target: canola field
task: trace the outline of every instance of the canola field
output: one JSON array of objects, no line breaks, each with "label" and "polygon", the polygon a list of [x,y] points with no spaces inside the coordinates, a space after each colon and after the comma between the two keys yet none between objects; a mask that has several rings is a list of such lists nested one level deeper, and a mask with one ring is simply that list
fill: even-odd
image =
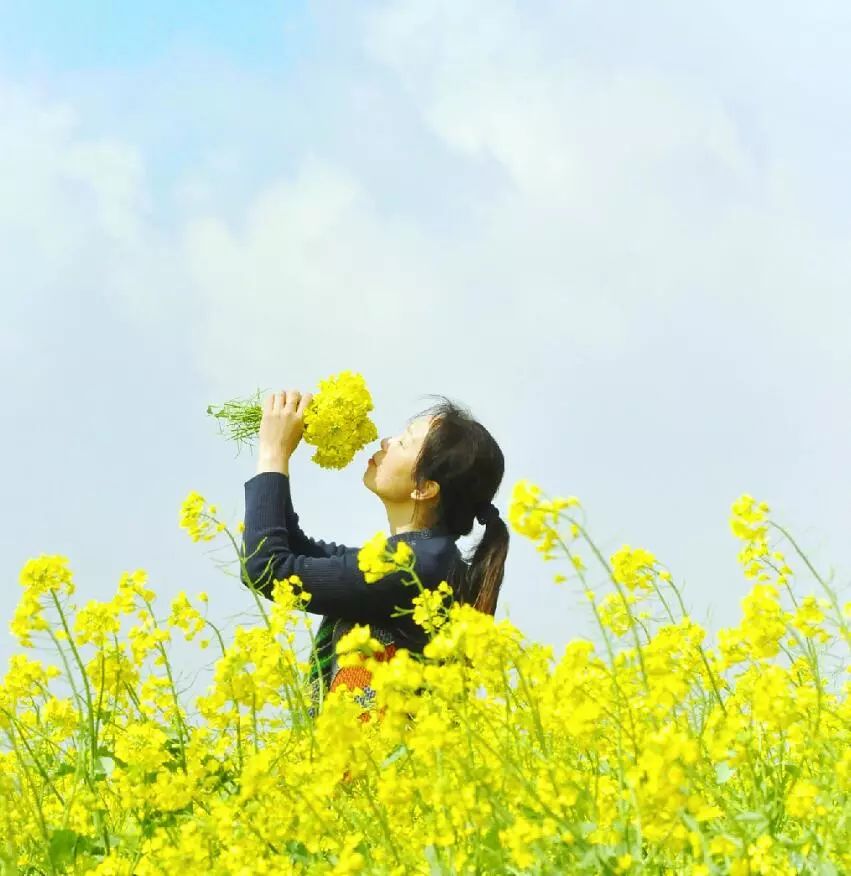
[{"label": "canola field", "polygon": [[[381,645],[360,625],[339,644],[343,662],[370,668],[377,700],[366,712],[353,691],[338,689],[327,696],[315,721],[307,716],[308,655],[296,653],[296,632],[316,627],[296,578],[276,582],[271,602],[246,589],[257,605],[256,624],[237,628],[231,642],[205,616],[207,594],[180,595],[163,611],[143,569],[124,574],[110,601],[87,600],[66,556],[46,555],[28,560],[20,572],[21,593],[10,627],[19,644],[0,685],[0,874],[355,874],[498,874],[842,874],[851,872],[851,716],[849,666],[851,612],[764,503],[745,494],[732,504],[730,523],[743,573],[742,621],[710,643],[704,630],[688,616],[674,576],[647,550],[627,545],[605,558],[587,532],[576,497],[546,498],[537,484],[515,483],[508,515],[512,532],[535,543],[544,565],[560,559],[571,573],[551,576],[561,586],[578,587],[587,598],[590,637],[572,640],[558,656],[551,646],[528,641],[514,625],[451,602],[449,587],[423,592],[403,543],[391,554],[378,535],[361,552],[362,569],[404,568],[418,590],[412,612],[431,638],[422,657],[401,650],[387,663],[373,659]],[[168,646],[178,635],[217,656],[206,694],[186,703],[176,691]],[[180,524],[194,541],[230,540],[239,560],[237,536],[199,493],[191,492],[180,510]]]}]

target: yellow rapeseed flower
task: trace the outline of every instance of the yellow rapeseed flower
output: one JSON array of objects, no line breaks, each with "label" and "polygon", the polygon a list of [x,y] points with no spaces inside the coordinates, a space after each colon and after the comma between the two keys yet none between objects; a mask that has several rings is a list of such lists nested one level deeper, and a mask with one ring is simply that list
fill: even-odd
[{"label": "yellow rapeseed flower", "polygon": [[28,560],[21,571],[19,580],[21,585],[31,593],[38,596],[46,594],[51,591],[72,595],[75,591],[72,572],[68,566],[68,558],[60,555],[41,555],[37,558]]},{"label": "yellow rapeseed flower", "polygon": [[[601,601],[598,609],[601,623],[617,635],[621,636],[628,632],[631,625],[624,599],[619,593],[608,593]],[[629,593],[626,598],[627,603],[635,603],[636,597]]]},{"label": "yellow rapeseed flower", "polygon": [[171,603],[171,613],[167,621],[168,626],[178,627],[184,632],[184,636],[187,641],[191,641],[206,625],[206,621],[199,611],[192,606],[185,592],[181,590]]},{"label": "yellow rapeseed flower", "polygon": [[[553,550],[560,539],[557,527],[562,509],[580,505],[579,500],[575,496],[557,497],[551,500],[543,500],[541,487],[525,479],[521,479],[514,484],[507,514],[509,523],[514,531],[536,542],[536,549],[545,561],[554,559]],[[579,533],[576,524],[572,522],[570,531],[573,539]]]},{"label": "yellow rapeseed flower", "polygon": [[823,641],[829,640],[829,635],[820,624],[825,619],[825,615],[818,603],[815,595],[809,594],[802,599],[790,622],[792,626],[808,637],[818,637]]},{"label": "yellow rapeseed flower", "polygon": [[[43,555],[30,559],[24,565],[19,576],[19,582],[24,591],[20,599],[9,627],[10,631],[23,647],[33,647],[31,632],[50,630],[51,626],[43,614],[45,605],[52,605],[54,599],[62,595],[72,595],[75,591],[72,573],[68,565],[68,558],[61,555]],[[65,631],[59,630],[56,637],[63,638],[59,634]]]},{"label": "yellow rapeseed flower", "polygon": [[757,503],[755,499],[748,494],[743,494],[733,504],[729,524],[734,536],[745,543],[737,558],[744,568],[747,578],[754,578],[762,573],[763,564],[769,553],[767,534],[767,527],[764,523],[770,509],[766,502]]},{"label": "yellow rapeseed flower", "polygon": [[164,746],[167,736],[161,729],[149,723],[137,723],[128,725],[117,739],[115,745],[116,756],[126,763],[129,769],[144,772],[155,771],[169,759],[169,755]]},{"label": "yellow rapeseed flower", "polygon": [[401,568],[408,568],[414,555],[413,549],[403,539],[398,542],[394,551],[389,551],[386,533],[378,532],[358,551],[358,565],[364,576],[367,583],[372,583]]},{"label": "yellow rapeseed flower", "polygon": [[205,511],[205,498],[195,491],[190,491],[183,503],[180,510],[180,527],[188,532],[193,541],[211,541],[219,531],[216,527],[217,523],[210,511],[216,507],[212,506]]},{"label": "yellow rapeseed flower", "polygon": [[314,396],[304,415],[304,440],[317,448],[311,459],[323,468],[340,469],[349,464],[356,453],[369,443],[379,438],[377,428],[368,415],[374,406],[362,375],[351,371],[344,371],[319,382],[319,390]]},{"label": "yellow rapeseed flower", "polygon": [[653,581],[655,558],[653,554],[641,548],[633,548],[628,544],[623,546],[610,557],[613,577],[616,581],[631,590],[640,589],[648,591],[653,590]]},{"label": "yellow rapeseed flower", "polygon": [[414,607],[413,620],[427,632],[432,633],[443,625],[447,619],[447,609],[445,597],[453,594],[451,586],[446,581],[442,581],[435,590],[426,589],[412,600]]},{"label": "yellow rapeseed flower", "polygon": [[91,599],[76,615],[73,628],[75,640],[79,645],[91,643],[99,648],[112,639],[112,636],[120,631],[121,624],[118,615],[117,606],[112,602],[103,602]]}]

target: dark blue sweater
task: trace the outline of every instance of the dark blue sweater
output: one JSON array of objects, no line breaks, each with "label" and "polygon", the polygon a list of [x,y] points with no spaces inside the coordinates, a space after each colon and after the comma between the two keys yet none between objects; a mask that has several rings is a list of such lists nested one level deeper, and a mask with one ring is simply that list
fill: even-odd
[{"label": "dark blue sweater", "polygon": [[[301,579],[304,591],[313,595],[305,607],[308,612],[363,623],[375,624],[393,632],[395,645],[420,654],[429,638],[424,630],[407,615],[394,618],[390,616],[397,607],[410,609],[419,588],[404,583],[407,573],[397,571],[368,584],[358,566],[358,548],[310,538],[301,531],[292,501],[289,476],[276,472],[262,472],[245,482],[245,514],[243,543],[246,559],[246,573],[255,586],[267,599],[271,599],[272,582],[296,575]],[[447,578],[452,562],[464,562],[454,537],[443,526],[387,536],[388,549],[392,551],[399,540],[405,540],[414,551],[416,571],[425,589],[432,589]],[[249,585],[243,574],[242,583]]]}]

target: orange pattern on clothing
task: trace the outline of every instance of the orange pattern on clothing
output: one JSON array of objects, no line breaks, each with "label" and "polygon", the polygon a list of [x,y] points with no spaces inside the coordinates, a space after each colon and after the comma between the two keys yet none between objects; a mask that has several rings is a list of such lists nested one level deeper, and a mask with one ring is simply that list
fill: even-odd
[{"label": "orange pattern on clothing", "polygon": [[[375,694],[370,685],[372,673],[364,667],[358,665],[341,667],[337,672],[328,691],[332,691],[341,686],[344,686],[352,690],[359,687],[363,689],[366,696],[371,699]],[[383,651],[376,652],[373,656],[376,662],[386,662],[393,657],[397,649],[396,644],[386,644]],[[370,714],[368,710],[361,713],[358,720],[365,722],[370,720]],[[380,711],[378,717],[382,716],[387,707],[385,705]]]},{"label": "orange pattern on clothing", "polygon": [[372,676],[371,672],[364,667],[358,666],[345,666],[338,670],[330,687],[330,692],[341,686],[354,690],[358,686],[365,690],[369,685]]},{"label": "orange pattern on clothing", "polygon": [[[344,686],[352,690],[358,687],[362,688],[366,694],[373,694],[370,684],[372,673],[363,666],[346,666],[338,670],[330,686],[330,691],[334,691],[337,687]],[[393,643],[385,646],[384,652],[379,652],[374,655],[375,662],[386,662],[396,653],[396,647]],[[370,710],[365,710],[359,715],[358,720],[365,722],[370,720]],[[347,783],[352,781],[351,772],[347,769],[343,773],[342,782]],[[378,711],[377,720],[381,719],[386,710],[387,706],[385,705]]]}]

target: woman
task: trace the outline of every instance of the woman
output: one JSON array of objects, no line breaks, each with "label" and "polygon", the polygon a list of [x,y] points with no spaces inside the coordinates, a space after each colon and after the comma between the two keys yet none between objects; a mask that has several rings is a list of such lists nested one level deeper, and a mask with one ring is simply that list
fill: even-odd
[{"label": "woman", "polygon": [[[494,615],[509,544],[508,528],[491,502],[504,475],[504,457],[493,436],[464,409],[440,396],[444,400],[411,421],[399,435],[381,440],[379,449],[368,461],[362,482],[384,502],[390,529],[387,548],[392,551],[401,539],[415,551],[415,569],[425,588],[434,589],[444,579],[452,586],[454,598]],[[305,610],[322,615],[312,660],[313,706],[308,712],[315,717],[321,694],[342,684],[365,689],[359,702],[366,707],[374,697],[369,673],[361,667],[337,668],[336,642],[357,623],[370,625],[371,634],[385,645],[384,654],[375,659],[389,659],[399,647],[421,655],[429,636],[409,615],[390,617],[397,608],[410,609],[418,590],[400,570],[368,584],[358,566],[358,548],[310,538],[300,530],[290,491],[289,460],[304,433],[303,415],[313,396],[293,390],[268,395],[265,401],[260,429],[257,473],[245,483],[246,509],[243,538],[245,562],[242,580],[271,600],[272,582],[298,574],[305,592],[312,594]],[[455,542],[470,531],[476,518],[486,529],[470,560],[463,558]]]}]

